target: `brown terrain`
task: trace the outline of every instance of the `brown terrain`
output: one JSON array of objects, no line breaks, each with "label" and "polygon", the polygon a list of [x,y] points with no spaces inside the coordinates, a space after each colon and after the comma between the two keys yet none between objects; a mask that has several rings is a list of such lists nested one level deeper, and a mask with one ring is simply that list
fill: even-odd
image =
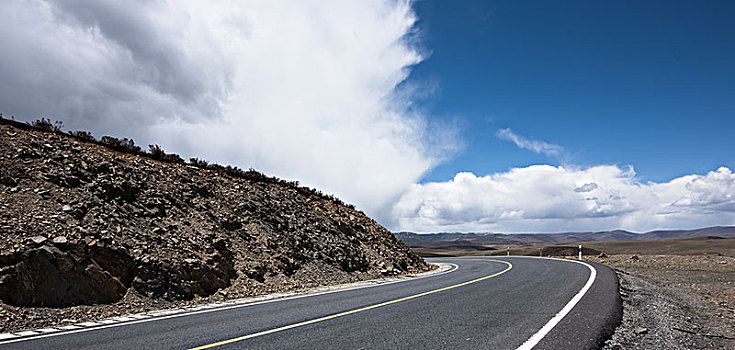
[{"label": "brown terrain", "polygon": [[78,132],[71,137],[46,121],[33,127],[0,118],[0,258],[0,333],[86,321],[148,310],[322,286],[428,270],[427,264],[391,233],[359,211],[331,196],[259,173],[214,165],[193,158],[189,164],[153,145],[150,153],[142,152],[131,140],[106,137],[97,142],[88,133]]},{"label": "brown terrain", "polygon": [[669,239],[597,241],[572,242],[552,244],[525,244],[476,240],[466,240],[415,242],[409,244],[422,256],[478,255],[505,255],[509,246],[513,255],[571,257],[577,256],[579,244],[583,245],[585,259],[605,264],[615,269],[619,279],[620,291],[623,301],[623,319],[610,340],[606,342],[604,349],[735,349],[735,238],[725,238],[713,236]]},{"label": "brown terrain", "polygon": [[620,291],[623,301],[623,321],[603,349],[735,349],[735,259],[731,256],[705,255],[631,255],[625,254],[588,259],[606,264],[616,270],[620,284]]},{"label": "brown terrain", "polygon": [[603,251],[609,254],[632,254],[640,252],[647,254],[728,254],[732,255],[735,235],[735,227],[719,226],[692,230],[653,231],[644,233],[634,233],[622,230],[598,232],[578,232],[543,234],[458,233],[417,234],[408,232],[398,232],[397,236],[422,256],[487,255],[504,255],[508,247],[514,255],[577,255],[578,245],[582,244],[586,255],[597,254]]}]

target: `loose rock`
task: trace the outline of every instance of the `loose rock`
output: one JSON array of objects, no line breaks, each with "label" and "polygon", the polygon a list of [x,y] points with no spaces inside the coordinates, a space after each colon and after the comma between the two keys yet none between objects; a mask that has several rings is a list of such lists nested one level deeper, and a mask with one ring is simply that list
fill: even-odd
[{"label": "loose rock", "polygon": [[34,309],[33,326],[51,325],[64,318],[80,319],[181,303],[191,303],[294,290],[330,284],[351,282],[407,272],[421,272],[429,267],[391,233],[364,214],[327,197],[281,182],[257,178],[237,178],[219,170],[206,170],[182,164],[161,162],[57,134],[21,129],[0,118],[0,151],[12,157],[0,157],[3,180],[0,189],[4,239],[0,241],[0,309],[11,320],[0,324],[0,332],[22,329],[31,322],[25,313]]}]

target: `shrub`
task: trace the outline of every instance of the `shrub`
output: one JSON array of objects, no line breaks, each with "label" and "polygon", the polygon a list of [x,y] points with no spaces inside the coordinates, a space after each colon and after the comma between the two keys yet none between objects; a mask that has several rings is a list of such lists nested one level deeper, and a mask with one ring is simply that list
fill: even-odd
[{"label": "shrub", "polygon": [[[223,172],[231,176],[255,182],[274,184],[293,189],[304,195],[313,195],[333,202],[351,209],[355,209],[354,205],[345,203],[337,197],[322,192],[316,189],[303,186],[297,181],[289,181],[266,175],[252,168],[245,170],[235,166],[225,166],[215,163],[210,163],[205,160],[191,157],[189,164],[206,169]],[[167,154],[159,145],[149,145],[149,151],[145,152],[130,139],[126,138],[120,139],[110,136],[104,136],[97,142],[92,134],[86,131],[74,131],[67,134],[78,138],[87,140],[124,152],[147,156],[160,161],[181,164],[186,163],[178,154]],[[49,132],[60,133],[63,125],[61,121],[53,122],[49,119],[43,118],[31,123],[23,123],[3,118],[0,112],[0,123],[13,125],[24,130],[32,128]]]},{"label": "shrub", "polygon": [[206,168],[210,170],[224,171],[225,168],[221,165],[216,163],[211,163],[207,165]]},{"label": "shrub", "polygon": [[60,121],[56,121],[52,122],[50,119],[42,118],[31,123],[32,126],[38,129],[51,132],[60,132],[64,124]]},{"label": "shrub", "polygon": [[179,155],[175,154],[167,154],[159,145],[155,144],[156,145],[149,145],[149,153],[152,158],[161,161],[167,162],[178,163],[182,164],[186,162]]},{"label": "shrub", "polygon": [[166,154],[166,158],[165,161],[171,162],[173,163],[182,164],[186,163],[184,162],[186,161],[177,154],[171,153],[170,154]]},{"label": "shrub", "polygon": [[162,148],[158,145],[157,144],[155,145],[149,145],[149,149],[148,153],[150,154],[153,159],[160,160],[164,160],[166,154]]},{"label": "shrub", "polygon": [[122,140],[111,136],[103,136],[100,140],[101,143],[108,145],[112,147],[123,151],[127,151],[133,153],[141,153],[142,149],[134,143],[134,139],[123,138]]},{"label": "shrub", "polygon": [[90,141],[97,141],[94,137],[90,132],[86,131],[78,130],[80,131],[75,131],[69,132],[70,135],[78,138]]},{"label": "shrub", "polygon": [[208,163],[207,161],[192,157],[191,159],[190,157],[190,164],[201,168],[207,168],[209,164]]}]

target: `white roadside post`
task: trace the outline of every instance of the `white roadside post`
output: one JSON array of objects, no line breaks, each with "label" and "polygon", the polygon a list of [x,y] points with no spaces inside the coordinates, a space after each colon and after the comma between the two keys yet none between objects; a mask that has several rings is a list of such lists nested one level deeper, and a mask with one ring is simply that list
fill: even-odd
[{"label": "white roadside post", "polygon": [[507,250],[507,256],[511,255],[510,254],[510,248],[508,245]]},{"label": "white roadside post", "polygon": [[579,256],[578,260],[582,260],[582,245],[579,245]]}]

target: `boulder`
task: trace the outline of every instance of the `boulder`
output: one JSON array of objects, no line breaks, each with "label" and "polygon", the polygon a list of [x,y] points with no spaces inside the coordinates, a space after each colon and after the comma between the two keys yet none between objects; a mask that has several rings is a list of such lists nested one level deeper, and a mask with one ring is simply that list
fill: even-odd
[{"label": "boulder", "polygon": [[58,307],[83,304],[95,304],[116,302],[124,296],[134,274],[132,260],[127,254],[112,250],[89,251],[83,247],[75,247],[66,252],[52,246],[43,246],[39,248],[27,251],[15,259],[16,261],[0,270],[0,297],[5,303],[20,306],[35,306]]},{"label": "boulder", "polygon": [[40,245],[46,242],[47,240],[47,238],[42,236],[33,236],[35,237],[31,237],[30,240],[33,244],[38,245]]}]

